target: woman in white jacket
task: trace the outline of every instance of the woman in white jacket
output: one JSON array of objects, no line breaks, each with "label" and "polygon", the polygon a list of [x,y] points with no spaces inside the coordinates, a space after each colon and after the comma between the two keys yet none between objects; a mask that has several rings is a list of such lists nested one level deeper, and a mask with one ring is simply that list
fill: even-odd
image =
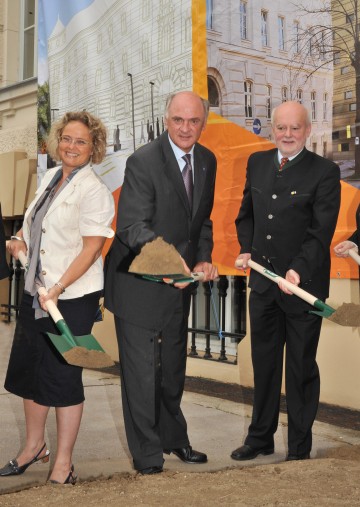
[{"label": "woman in white jacket", "polygon": [[[0,476],[20,475],[35,461],[48,461],[49,452],[45,442],[45,424],[50,407],[55,407],[57,424],[57,452],[49,481],[57,483],[75,484],[76,476],[72,462],[72,453],[80,425],[83,410],[84,392],[82,381],[82,368],[67,364],[48,339],[46,332],[59,333],[46,312],[46,300],[51,299],[57,306],[75,335],[89,334],[93,325],[103,287],[102,249],[106,239],[114,235],[111,225],[114,214],[114,202],[111,193],[92,169],[92,162],[100,163],[106,155],[106,129],[102,122],[87,111],[66,113],[62,119],[52,125],[48,140],[48,153],[53,159],[61,161],[61,166],[53,168],[46,173],[33,201],[26,212],[22,228],[11,240],[8,247],[11,254],[17,259],[20,249],[27,254],[29,267],[25,279],[24,290],[4,387],[10,392],[23,398],[26,426],[26,443],[19,455],[0,470]],[[44,286],[49,293],[45,296],[37,297],[38,286]]]}]

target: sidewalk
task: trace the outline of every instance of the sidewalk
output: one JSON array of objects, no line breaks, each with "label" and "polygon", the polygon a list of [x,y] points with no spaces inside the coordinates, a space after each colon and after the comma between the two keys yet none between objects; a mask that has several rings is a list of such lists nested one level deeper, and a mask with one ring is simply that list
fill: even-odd
[{"label": "sidewalk", "polygon": [[[229,468],[259,465],[284,461],[286,454],[286,417],[281,413],[279,427],[275,437],[275,454],[268,456],[259,456],[254,461],[238,462],[230,458],[231,451],[241,445],[251,417],[251,406],[193,393],[185,392],[182,407],[188,423],[189,434],[192,446],[196,449],[208,453],[208,463],[201,465],[186,465],[173,455],[165,456],[164,468],[172,471],[201,472],[210,472]],[[131,458],[128,451],[123,423],[119,382],[118,376],[90,370],[84,370],[84,382],[86,399],[83,418],[73,457],[76,470],[81,481],[102,477],[107,478],[118,473],[134,474]],[[18,453],[24,442],[25,429],[22,405],[22,400],[6,392],[3,386],[12,340],[14,324],[0,323],[0,427],[2,432],[0,442],[0,466],[4,465]],[[311,458],[321,457],[328,449],[345,444],[353,445],[360,443],[360,432],[342,429],[331,425],[315,422],[314,427],[314,443]],[[54,457],[50,454],[50,462],[46,464],[33,464],[23,475],[0,478],[0,494],[23,489],[33,486],[45,484]],[[56,449],[56,435],[55,414],[52,408],[48,418],[46,440],[49,450]]]}]

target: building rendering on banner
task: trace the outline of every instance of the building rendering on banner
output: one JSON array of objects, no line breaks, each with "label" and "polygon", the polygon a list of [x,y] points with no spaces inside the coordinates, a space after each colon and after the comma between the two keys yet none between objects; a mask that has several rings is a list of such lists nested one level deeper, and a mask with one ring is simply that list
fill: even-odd
[{"label": "building rendering on banner", "polygon": [[[300,5],[295,8],[293,4],[285,0],[269,3],[258,0],[229,0],[226,11],[222,0],[207,0],[207,32],[209,97],[213,111],[249,130],[271,140],[270,117],[272,108],[287,100],[297,100],[302,103],[311,111],[312,127],[312,134],[308,142],[308,147],[321,155],[332,156],[332,104],[333,76],[332,65],[323,65],[321,50],[306,62],[302,61],[303,48],[300,48],[300,35],[314,23],[314,18],[309,14],[305,14]],[[321,22],[331,24],[331,13],[324,13]],[[319,4],[323,2],[316,1],[311,4]]]},{"label": "building rendering on banner", "polygon": [[162,118],[166,96],[172,91],[192,88],[191,15],[191,0],[162,0],[155,2],[148,0],[96,0],[73,18],[65,27],[59,19],[48,39],[48,55],[50,94],[52,107],[58,109],[60,115],[66,109],[87,109],[105,120],[110,133],[111,142],[119,136],[121,148],[117,144],[115,152],[130,151],[154,138],[163,129]]}]

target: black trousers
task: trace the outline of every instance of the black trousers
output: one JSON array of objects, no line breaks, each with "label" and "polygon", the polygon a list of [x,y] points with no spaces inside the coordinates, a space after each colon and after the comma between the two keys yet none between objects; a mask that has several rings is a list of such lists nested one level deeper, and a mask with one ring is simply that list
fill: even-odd
[{"label": "black trousers", "polygon": [[300,454],[310,452],[312,444],[312,426],[316,416],[319,401],[320,389],[319,369],[315,360],[322,322],[322,318],[308,313],[312,306],[294,299],[297,297],[283,294],[276,285],[272,285],[266,292],[261,294],[251,291],[249,302],[251,333],[251,345],[254,374],[254,400],[252,420],[245,443],[255,448],[274,446],[274,437],[278,424],[283,365],[284,345],[285,347],[285,380],[288,421],[288,449],[290,454]]},{"label": "black trousers", "polygon": [[160,332],[139,327],[115,316],[115,321],[119,350],[123,412],[126,432],[129,448],[132,455],[135,469],[140,470],[150,466],[163,466],[163,449],[179,448],[189,445],[187,433],[187,424],[180,407],[184,386],[185,379],[187,340],[187,318],[184,314],[183,309],[179,308],[173,315],[170,321]]}]

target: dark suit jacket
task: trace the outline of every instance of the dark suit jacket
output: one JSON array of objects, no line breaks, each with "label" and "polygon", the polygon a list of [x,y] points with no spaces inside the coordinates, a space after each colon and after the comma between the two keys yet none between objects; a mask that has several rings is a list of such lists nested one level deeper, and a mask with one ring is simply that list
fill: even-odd
[{"label": "dark suit jacket", "polygon": [[[242,203],[236,222],[237,233],[241,248],[241,253],[251,253],[252,259],[283,277],[289,269],[294,269],[300,276],[302,288],[322,299],[328,297],[330,269],[330,254],[329,249],[335,228],[340,204],[340,171],[336,164],[305,149],[286,169],[279,173],[276,166],[277,149],[255,153],[250,156],[247,169],[247,176]],[[252,270],[249,286],[260,293],[266,290],[273,282]]]},{"label": "dark suit jacket", "polygon": [[360,204],[357,209],[356,216],[356,220],[357,230],[352,234],[348,240],[354,242],[359,248],[360,244]]},{"label": "dark suit jacket", "polygon": [[105,261],[105,307],[119,317],[140,326],[156,330],[160,330],[164,324],[170,320],[175,309],[182,305],[183,291],[162,283],[150,282],[128,273],[129,266],[144,244],[160,236],[167,242],[174,245],[191,270],[197,262],[204,261],[211,262],[211,254],[213,246],[211,213],[213,204],[216,169],[216,160],[213,153],[199,144],[194,145],[194,177],[193,210],[191,214],[186,192],[180,169],[170,144],[166,130],[161,136],[154,141],[140,148],[128,158],[125,172],[125,176],[119,200],[116,234]]},{"label": "dark suit jacket", "polygon": [[6,278],[9,274],[9,270],[6,258],[5,239],[4,227],[3,226],[1,210],[1,205],[0,208],[0,279]]}]

